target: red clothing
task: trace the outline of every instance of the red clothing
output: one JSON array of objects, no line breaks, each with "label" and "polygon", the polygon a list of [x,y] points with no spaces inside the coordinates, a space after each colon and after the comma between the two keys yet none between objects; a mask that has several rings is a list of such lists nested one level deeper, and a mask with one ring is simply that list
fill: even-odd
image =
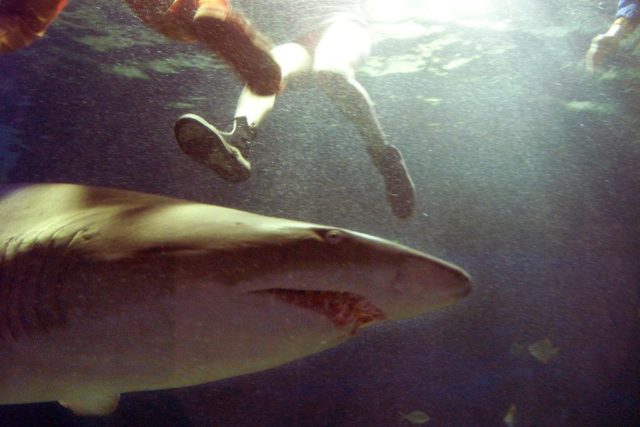
[{"label": "red clothing", "polygon": [[[0,0],[0,53],[6,53],[27,46],[44,35],[47,28],[67,4],[68,0]],[[194,41],[195,37],[190,25],[194,15],[199,6],[205,5],[208,7],[229,8],[229,0],[126,0],[130,7],[145,23],[170,37],[180,40]]]},{"label": "red clothing", "polygon": [[228,12],[231,8],[229,0],[125,0],[131,9],[141,20],[144,24],[166,36],[175,40],[191,42],[195,42],[198,38],[193,27],[194,16],[198,10],[211,10],[224,11]]},{"label": "red clothing", "polygon": [[0,53],[4,53],[12,51],[28,45],[43,35],[46,29],[67,4],[67,0],[0,0]]},{"label": "red clothing", "polygon": [[[230,0],[125,0],[135,14],[149,27],[173,39],[188,42],[197,42],[219,55],[230,64],[244,82],[256,93],[262,95],[269,95],[279,92],[281,84],[280,68],[269,52],[270,46],[251,26],[241,15],[232,11]],[[38,38],[43,36],[46,29],[65,6],[68,0],[0,0],[0,53],[7,53],[29,45]]]}]

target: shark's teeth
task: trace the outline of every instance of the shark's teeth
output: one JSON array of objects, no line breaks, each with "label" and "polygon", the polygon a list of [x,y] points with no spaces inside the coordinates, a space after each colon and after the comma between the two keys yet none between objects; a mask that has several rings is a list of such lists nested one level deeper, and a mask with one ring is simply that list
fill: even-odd
[{"label": "shark's teeth", "polygon": [[384,312],[379,308],[362,296],[348,292],[303,290],[274,288],[264,290],[252,291],[251,294],[269,294],[287,303],[317,312],[328,317],[335,326],[342,328],[351,327],[351,334],[355,334],[359,329],[374,322],[386,319]]}]

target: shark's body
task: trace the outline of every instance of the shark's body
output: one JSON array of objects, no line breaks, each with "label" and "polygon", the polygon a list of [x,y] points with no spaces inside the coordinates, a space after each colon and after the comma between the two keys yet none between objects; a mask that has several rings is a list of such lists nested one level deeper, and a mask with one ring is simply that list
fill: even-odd
[{"label": "shark's body", "polygon": [[351,337],[359,328],[381,320],[412,317],[467,295],[471,287],[467,274],[456,267],[400,245],[355,232],[135,192],[66,184],[36,184],[0,187],[0,404],[9,404],[58,400],[79,414],[103,414],[114,410],[121,392],[183,387],[266,369],[333,347]]}]

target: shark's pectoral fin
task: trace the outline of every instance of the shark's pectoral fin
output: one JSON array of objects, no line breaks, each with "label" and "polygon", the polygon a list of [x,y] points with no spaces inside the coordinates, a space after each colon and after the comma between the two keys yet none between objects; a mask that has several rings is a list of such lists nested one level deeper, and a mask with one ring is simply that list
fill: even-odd
[{"label": "shark's pectoral fin", "polygon": [[119,394],[97,394],[80,397],[75,397],[68,399],[61,400],[58,402],[78,416],[104,416],[114,412],[118,404],[120,396]]}]

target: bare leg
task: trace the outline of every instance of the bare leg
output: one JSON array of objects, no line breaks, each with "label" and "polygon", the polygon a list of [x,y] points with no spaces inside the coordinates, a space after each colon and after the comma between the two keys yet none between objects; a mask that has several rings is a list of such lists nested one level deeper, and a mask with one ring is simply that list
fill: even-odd
[{"label": "bare leg", "polygon": [[378,151],[384,147],[385,143],[384,135],[373,108],[373,104],[366,90],[355,78],[355,67],[368,56],[370,48],[369,32],[356,22],[339,22],[328,28],[320,40],[315,51],[313,68],[316,73],[319,84],[323,90],[347,118],[352,121],[362,136],[369,150]]},{"label": "bare leg", "polygon": [[[287,79],[292,75],[310,70],[311,64],[311,56],[304,47],[296,43],[287,43],[276,47],[270,52],[280,67],[283,80],[286,84]],[[264,117],[272,110],[275,103],[276,95],[264,96],[257,95],[246,85],[240,95],[234,117],[246,117],[249,125],[253,127],[258,126]]]},{"label": "bare leg", "polygon": [[[239,98],[232,130],[228,132],[223,132],[207,122],[201,117],[191,114],[184,115],[177,121],[174,129],[176,138],[182,149],[188,156],[213,170],[217,175],[231,182],[240,182],[249,178],[251,173],[251,164],[246,158],[249,144],[256,136],[255,128],[272,108],[275,102],[276,95],[258,95],[247,85],[243,90]],[[310,54],[300,45],[291,43],[276,47],[271,54],[282,71],[284,78],[310,68]]]},{"label": "bare leg", "polygon": [[365,143],[374,165],[384,178],[387,198],[395,215],[401,218],[408,218],[414,213],[415,193],[414,188],[399,150],[394,146],[387,144],[382,128],[378,120],[371,100],[365,89],[355,78],[355,67],[368,56],[371,43],[369,33],[361,24],[351,21],[337,22],[328,28],[320,39],[315,52],[313,69],[317,74],[319,86],[342,112],[355,126]]}]

